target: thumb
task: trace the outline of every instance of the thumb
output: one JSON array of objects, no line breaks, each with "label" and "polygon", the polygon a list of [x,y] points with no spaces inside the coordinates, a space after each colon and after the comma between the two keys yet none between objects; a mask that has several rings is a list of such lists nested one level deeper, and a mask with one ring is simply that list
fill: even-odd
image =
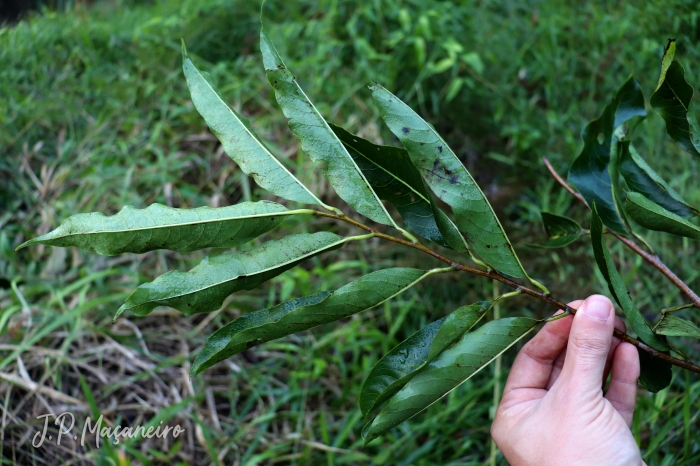
[{"label": "thumb", "polygon": [[605,367],[607,357],[611,344],[615,318],[614,320],[613,304],[607,297],[600,295],[592,295],[583,302],[574,317],[569,337],[564,365],[560,377],[566,385],[572,384],[569,388],[574,389],[578,393],[590,391],[601,392],[602,388],[601,382]]}]

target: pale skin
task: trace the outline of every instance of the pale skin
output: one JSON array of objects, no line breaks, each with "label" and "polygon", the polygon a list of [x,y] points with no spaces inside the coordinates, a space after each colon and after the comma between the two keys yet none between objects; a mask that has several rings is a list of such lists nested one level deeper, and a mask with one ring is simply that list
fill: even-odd
[{"label": "pale skin", "polygon": [[[505,386],[503,396],[491,428],[491,435],[511,466],[534,466],[645,465],[630,429],[636,401],[637,383],[640,371],[639,359],[636,347],[613,337],[613,327],[625,331],[624,323],[615,316],[612,302],[604,296],[594,295],[583,301],[572,302],[568,305],[579,311],[574,315],[547,323],[532,340],[525,345],[516,358]],[[603,383],[610,374],[610,382],[607,392],[603,393]]]}]

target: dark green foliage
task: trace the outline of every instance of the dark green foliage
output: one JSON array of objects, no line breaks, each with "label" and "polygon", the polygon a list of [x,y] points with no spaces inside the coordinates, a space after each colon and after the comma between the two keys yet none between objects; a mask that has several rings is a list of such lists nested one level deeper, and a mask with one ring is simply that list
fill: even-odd
[{"label": "dark green foliage", "polygon": [[567,217],[543,211],[541,216],[548,239],[541,247],[554,248],[562,247],[572,243],[586,232],[581,228],[577,222]]},{"label": "dark green foliage", "polygon": [[630,217],[642,226],[651,230],[661,231],[687,237],[694,239],[700,239],[700,228],[696,225],[676,214],[669,211],[638,193],[629,193],[626,201],[625,208]]}]

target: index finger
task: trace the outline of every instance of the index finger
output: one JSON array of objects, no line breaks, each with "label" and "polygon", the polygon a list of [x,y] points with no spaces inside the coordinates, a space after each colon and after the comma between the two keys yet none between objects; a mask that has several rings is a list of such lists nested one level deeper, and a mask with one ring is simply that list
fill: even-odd
[{"label": "index finger", "polygon": [[[548,323],[524,346],[516,358],[511,370],[504,389],[504,396],[510,391],[523,388],[538,389],[545,389],[552,373],[554,362],[560,354],[566,347],[574,316],[568,316]],[[567,304],[576,310],[582,303],[582,299]],[[559,311],[558,314],[564,311]]]}]

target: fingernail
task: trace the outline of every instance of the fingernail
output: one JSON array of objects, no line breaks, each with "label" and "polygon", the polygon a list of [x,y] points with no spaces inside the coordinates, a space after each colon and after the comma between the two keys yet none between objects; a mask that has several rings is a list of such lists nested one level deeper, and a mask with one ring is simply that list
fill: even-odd
[{"label": "fingernail", "polygon": [[602,321],[607,321],[611,314],[612,308],[610,301],[606,297],[594,295],[590,297],[585,301],[583,310],[586,315]]}]

